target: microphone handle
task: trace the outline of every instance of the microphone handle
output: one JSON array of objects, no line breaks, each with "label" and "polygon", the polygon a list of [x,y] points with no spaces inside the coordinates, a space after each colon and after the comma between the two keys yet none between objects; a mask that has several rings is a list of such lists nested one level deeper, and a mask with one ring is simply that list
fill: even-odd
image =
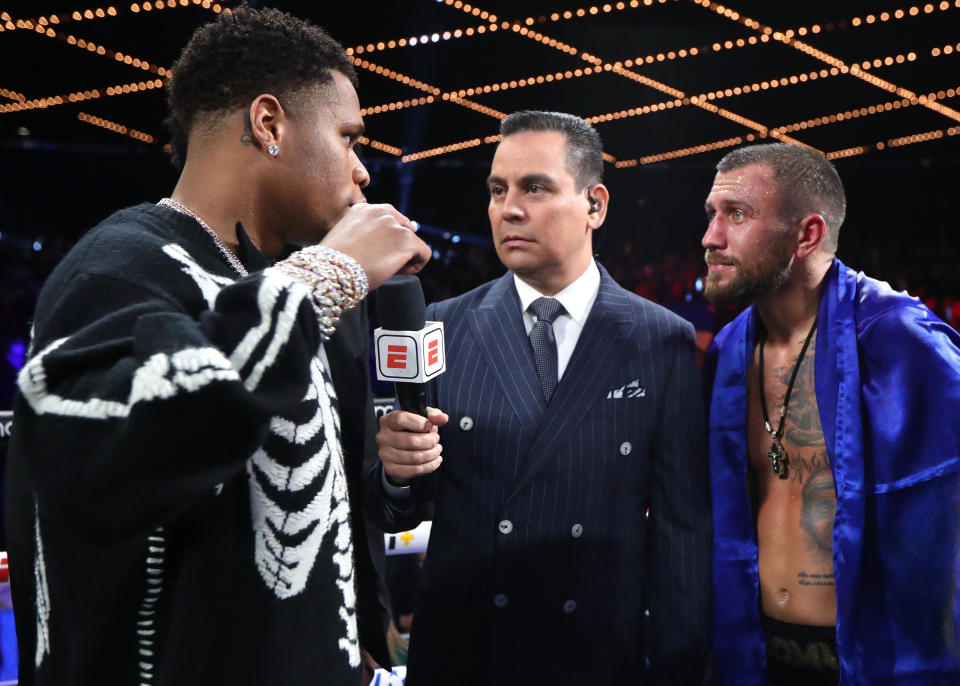
[{"label": "microphone handle", "polygon": [[[396,383],[395,388],[399,403],[401,409],[427,418],[426,393],[426,384],[420,383]],[[438,477],[436,471],[435,472],[410,479],[411,497],[417,502],[424,503],[431,502],[437,493]]]},{"label": "microphone handle", "polygon": [[395,388],[399,403],[399,409],[419,415],[423,417],[427,417],[426,395],[426,384],[420,383],[395,383]]}]

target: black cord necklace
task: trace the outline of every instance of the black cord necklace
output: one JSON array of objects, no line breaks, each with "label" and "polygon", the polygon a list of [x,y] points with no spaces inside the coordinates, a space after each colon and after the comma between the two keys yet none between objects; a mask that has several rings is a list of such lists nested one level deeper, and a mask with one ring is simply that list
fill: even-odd
[{"label": "black cord necklace", "polygon": [[773,473],[781,479],[786,479],[788,475],[788,457],[783,448],[781,440],[783,433],[789,400],[798,372],[818,323],[818,316],[814,321],[808,334],[794,366],[788,383],[783,402],[780,408],[780,419],[777,429],[773,430],[770,423],[765,399],[764,382],[764,345],[767,337],[765,330],[757,343],[760,347],[759,356],[759,383],[760,401],[765,428],[772,440],[771,446],[767,453]]}]

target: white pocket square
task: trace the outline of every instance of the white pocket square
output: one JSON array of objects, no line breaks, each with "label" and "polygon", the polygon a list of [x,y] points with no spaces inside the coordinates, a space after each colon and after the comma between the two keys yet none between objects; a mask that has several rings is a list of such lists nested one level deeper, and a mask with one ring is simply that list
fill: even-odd
[{"label": "white pocket square", "polygon": [[639,398],[645,397],[646,393],[645,387],[641,385],[639,378],[634,380],[618,388],[613,389],[608,392],[606,399]]}]

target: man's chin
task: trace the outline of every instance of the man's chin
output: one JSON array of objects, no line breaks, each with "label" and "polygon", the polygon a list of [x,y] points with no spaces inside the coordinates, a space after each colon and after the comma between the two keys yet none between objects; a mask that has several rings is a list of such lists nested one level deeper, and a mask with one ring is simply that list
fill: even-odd
[{"label": "man's chin", "polygon": [[499,259],[507,269],[520,276],[522,276],[531,270],[530,260],[521,251],[505,249],[499,247],[497,251]]},{"label": "man's chin", "polygon": [[711,278],[714,276],[708,274],[705,280],[703,293],[705,298],[712,303],[721,305],[732,304],[739,304],[741,297],[739,285],[736,281],[729,282],[725,284],[718,283],[719,278]]},{"label": "man's chin", "polygon": [[729,292],[723,289],[716,289],[712,290],[704,289],[704,296],[710,303],[718,305],[739,305],[744,301],[737,294]]}]

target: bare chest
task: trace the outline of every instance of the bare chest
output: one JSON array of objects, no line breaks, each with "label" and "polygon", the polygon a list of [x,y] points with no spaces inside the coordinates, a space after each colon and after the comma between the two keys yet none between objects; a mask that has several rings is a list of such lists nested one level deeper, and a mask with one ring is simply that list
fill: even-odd
[{"label": "bare chest", "polygon": [[[835,609],[832,556],[832,535],[836,509],[836,494],[832,470],[819,417],[814,384],[814,354],[812,343],[799,364],[787,405],[779,441],[775,441],[765,427],[763,408],[765,402],[771,429],[778,430],[789,380],[798,361],[799,350],[766,348],[762,383],[756,350],[748,372],[748,454],[756,520],[762,603],[768,615],[784,620],[829,624]],[[782,454],[783,470],[781,474],[774,473],[770,452],[774,442]]]}]

